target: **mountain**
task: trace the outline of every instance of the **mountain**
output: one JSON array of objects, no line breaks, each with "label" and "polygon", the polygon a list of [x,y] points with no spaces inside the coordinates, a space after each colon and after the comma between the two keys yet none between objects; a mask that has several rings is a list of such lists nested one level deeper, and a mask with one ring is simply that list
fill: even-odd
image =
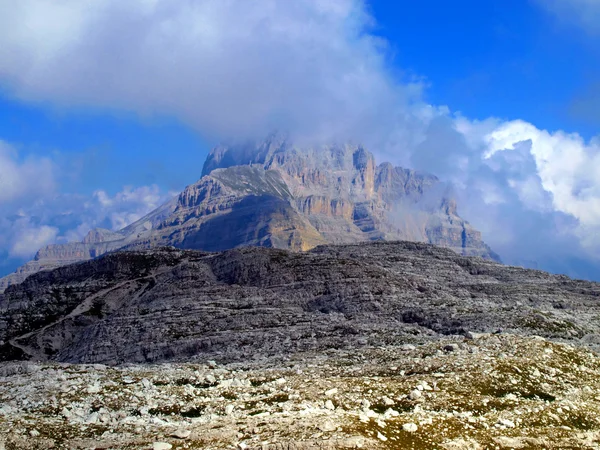
[{"label": "mountain", "polygon": [[75,363],[138,363],[217,358],[222,361],[246,361],[249,355],[273,356],[290,355],[298,352],[382,345],[439,340],[442,336],[502,330],[509,334],[534,335],[576,342],[597,350],[600,339],[598,284],[504,265],[484,259],[461,256],[448,249],[414,242],[374,242],[360,244],[319,246],[307,252],[251,247],[214,253],[168,248],[110,253],[99,258],[31,275],[21,284],[10,286],[0,296],[0,355],[5,359],[52,360]]},{"label": "mountain", "polygon": [[31,449],[62,448],[195,448],[264,450],[355,449],[597,449],[600,441],[600,359],[599,284],[499,264],[493,261],[462,256],[448,249],[421,243],[380,241],[348,245],[325,245],[303,252],[249,246],[217,253],[169,248],[115,252],[90,260],[31,275],[21,284],[9,286],[0,297],[0,397],[0,447]]},{"label": "mountain", "polygon": [[30,274],[79,261],[85,261],[119,249],[141,249],[162,246],[215,251],[244,246],[260,246],[305,251],[322,244],[331,243],[337,244],[379,240],[407,240],[430,243],[450,248],[460,254],[499,260],[482,240],[481,234],[458,215],[456,203],[446,186],[432,175],[392,166],[388,163],[376,165],[373,155],[359,145],[298,146],[281,134],[273,134],[262,142],[216,147],[207,158],[199,181],[189,186],[178,196],[145,217],[117,232],[102,229],[92,230],[82,242],[46,246],[37,253],[34,260],[19,268],[15,273],[0,279],[0,290],[22,281]]}]

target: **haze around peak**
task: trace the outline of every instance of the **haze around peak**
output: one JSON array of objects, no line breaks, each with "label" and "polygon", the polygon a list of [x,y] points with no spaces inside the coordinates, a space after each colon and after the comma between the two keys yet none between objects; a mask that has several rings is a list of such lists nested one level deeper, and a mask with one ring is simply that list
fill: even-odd
[{"label": "haze around peak", "polygon": [[[433,104],[428,98],[432,89],[427,73],[416,73],[399,65],[398,55],[419,44],[399,39],[381,27],[380,5],[359,0],[300,1],[189,0],[175,3],[165,0],[99,1],[87,3],[73,0],[50,3],[40,0],[0,1],[0,85],[4,110],[11,114],[18,104],[50,114],[52,121],[73,124],[74,118],[104,125],[108,116],[113,132],[121,121],[142,120],[144,130],[172,120],[200,135],[205,149],[224,139],[262,139],[274,129],[285,130],[301,145],[319,145],[334,141],[361,141],[379,160],[432,173],[453,186],[461,215],[482,232],[485,240],[506,261],[587,278],[600,279],[600,140],[592,135],[538,125],[520,117],[520,110],[473,115],[455,110],[454,104]],[[92,227],[101,226],[115,230],[144,215],[200,176],[202,167],[196,167],[194,178],[186,158],[197,158],[188,150],[165,147],[152,150],[160,165],[189,174],[167,183],[164,178],[134,185],[121,175],[119,183],[100,175],[93,186],[84,181],[98,169],[94,161],[80,157],[87,145],[97,145],[104,140],[85,141],[80,151],[48,150],[38,126],[41,119],[31,122],[28,114],[19,123],[31,123],[30,135],[0,136],[0,208],[0,250],[9,267],[31,256],[40,245],[83,237]],[[599,11],[597,3],[589,0],[569,14],[569,26],[584,29],[588,46],[597,36],[586,19]],[[136,179],[136,172],[150,151],[126,147],[113,161],[127,169],[120,173]],[[529,13],[554,17],[564,6],[561,1],[533,1]],[[116,142],[123,136],[115,131],[108,142]],[[434,34],[435,28],[423,22],[423,28]]]}]

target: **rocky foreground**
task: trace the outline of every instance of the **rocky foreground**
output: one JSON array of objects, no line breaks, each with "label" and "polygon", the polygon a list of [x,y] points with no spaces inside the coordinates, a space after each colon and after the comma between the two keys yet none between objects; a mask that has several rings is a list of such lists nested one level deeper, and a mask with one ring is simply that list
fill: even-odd
[{"label": "rocky foreground", "polygon": [[0,384],[0,448],[139,449],[201,448],[206,449],[467,449],[600,448],[600,359],[595,352],[600,341],[600,285],[459,255],[449,249],[409,242],[377,243],[321,247],[302,253],[262,248],[242,248],[215,254],[169,248],[108,254],[97,259],[36,274],[0,295]]},{"label": "rocky foreground", "polygon": [[119,366],[24,363],[4,363],[0,368],[0,448],[11,449],[85,448],[102,449],[347,449],[351,448],[380,449],[589,449],[600,448],[600,358],[589,351],[535,337],[495,334],[471,335],[417,345],[409,344],[299,354],[251,362],[223,364],[219,360],[200,363]]}]

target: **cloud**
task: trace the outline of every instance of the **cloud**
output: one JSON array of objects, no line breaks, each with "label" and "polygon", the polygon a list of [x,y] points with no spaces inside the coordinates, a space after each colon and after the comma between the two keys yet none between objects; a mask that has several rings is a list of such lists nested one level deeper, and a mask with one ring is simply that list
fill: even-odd
[{"label": "cloud", "polygon": [[0,2],[0,78],[17,97],[35,101],[48,101],[65,106],[86,106],[123,109],[146,115],[169,115],[177,117],[205,134],[220,137],[263,135],[275,128],[293,130],[299,134],[350,137],[357,129],[363,132],[377,125],[383,115],[400,119],[402,105],[408,105],[421,92],[419,83],[397,83],[386,62],[386,43],[370,32],[373,22],[362,0],[306,0],[290,1],[268,0],[185,0],[174,2],[167,0],[110,0],[86,2],[71,0],[49,3],[43,0],[21,0],[16,2]]},{"label": "cloud", "polygon": [[591,34],[600,34],[600,0],[535,0],[542,6],[555,15],[561,20],[571,22],[583,27]]},{"label": "cloud", "polygon": [[569,134],[559,131],[553,133],[537,129],[534,125],[521,121],[512,121],[503,124],[487,136],[488,158],[497,152],[516,151],[519,146],[532,157],[534,164],[527,172],[536,174],[539,178],[539,188],[552,195],[552,205],[555,210],[571,215],[580,221],[583,225],[600,226],[600,144],[596,139],[586,143],[582,137],[575,133]]},{"label": "cloud", "polygon": [[504,121],[494,118],[483,121],[474,121],[461,116],[446,114],[435,117],[424,132],[425,138],[414,150],[411,156],[412,165],[422,170],[433,171],[454,184],[456,194],[459,198],[459,213],[483,233],[484,238],[506,263],[530,266],[581,277],[600,279],[600,143],[597,139],[586,142],[581,136],[560,131],[550,133],[524,121]]},{"label": "cloud", "polygon": [[13,262],[3,271],[9,271],[21,263],[32,258],[36,251],[47,244],[80,241],[91,229],[99,227],[116,231],[144,216],[171,198],[175,193],[161,191],[156,185],[151,186],[127,187],[112,196],[101,190],[95,192],[90,196],[67,194],[56,194],[41,201],[3,208],[3,214],[0,218],[0,257],[11,258]]},{"label": "cloud", "polygon": [[55,241],[59,231],[56,227],[52,227],[45,225],[37,226],[33,225],[24,217],[23,219],[15,221],[13,225],[16,230],[14,237],[14,241],[9,251],[9,256],[27,259],[42,247]]},{"label": "cloud", "polygon": [[102,222],[111,224],[108,228],[117,231],[134,222],[161,205],[177,193],[162,193],[157,185],[136,187],[127,186],[113,197],[111,197],[103,190],[94,191],[92,203],[87,205],[89,209],[101,211]]},{"label": "cloud", "polygon": [[[178,118],[210,138],[262,137],[274,128],[290,130],[293,134],[312,139],[350,139],[362,141],[382,159],[428,171],[454,184],[459,201],[459,213],[484,232],[484,239],[508,262],[533,265],[552,270],[592,276],[598,268],[600,225],[600,168],[598,140],[586,141],[577,134],[542,130],[527,122],[495,119],[476,120],[451,113],[447,107],[426,104],[422,99],[423,82],[405,79],[391,67],[388,44],[374,34],[374,21],[362,0],[253,0],[145,0],[61,1],[23,0],[16,2],[0,1],[0,84],[16,97],[33,102],[44,102],[64,108],[102,108]],[[41,195],[54,189],[57,179],[50,160],[21,160],[0,147],[0,174],[24,174],[11,179],[2,195],[11,199],[40,196],[43,201],[6,215],[0,229],[37,229],[45,240],[80,239],[91,227],[121,228],[169,197],[155,187],[128,188],[113,196],[100,189],[90,197],[62,194],[54,196]],[[591,32],[597,31],[599,0],[537,0],[550,11],[579,22]],[[13,249],[17,231],[0,233],[0,248]],[[24,179],[36,179],[33,186]]]},{"label": "cloud", "polygon": [[16,149],[5,142],[0,141],[0,207],[6,203],[26,200],[30,200],[38,196],[45,196],[54,192],[56,184],[56,167],[50,159],[36,157],[20,158]]}]

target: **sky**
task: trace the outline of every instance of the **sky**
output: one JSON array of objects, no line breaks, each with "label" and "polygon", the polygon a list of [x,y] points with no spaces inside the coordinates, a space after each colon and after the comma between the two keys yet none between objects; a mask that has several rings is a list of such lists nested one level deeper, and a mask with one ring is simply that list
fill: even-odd
[{"label": "sky", "polygon": [[43,244],[80,240],[93,227],[118,229],[144,215],[199,178],[209,148],[223,140],[260,137],[277,128],[314,143],[347,140],[362,141],[380,160],[430,172],[453,184],[461,215],[483,232],[483,239],[507,262],[590,279],[600,278],[600,0],[422,0],[416,3],[379,0],[178,0],[85,0],[0,0],[0,276],[30,259]]}]

